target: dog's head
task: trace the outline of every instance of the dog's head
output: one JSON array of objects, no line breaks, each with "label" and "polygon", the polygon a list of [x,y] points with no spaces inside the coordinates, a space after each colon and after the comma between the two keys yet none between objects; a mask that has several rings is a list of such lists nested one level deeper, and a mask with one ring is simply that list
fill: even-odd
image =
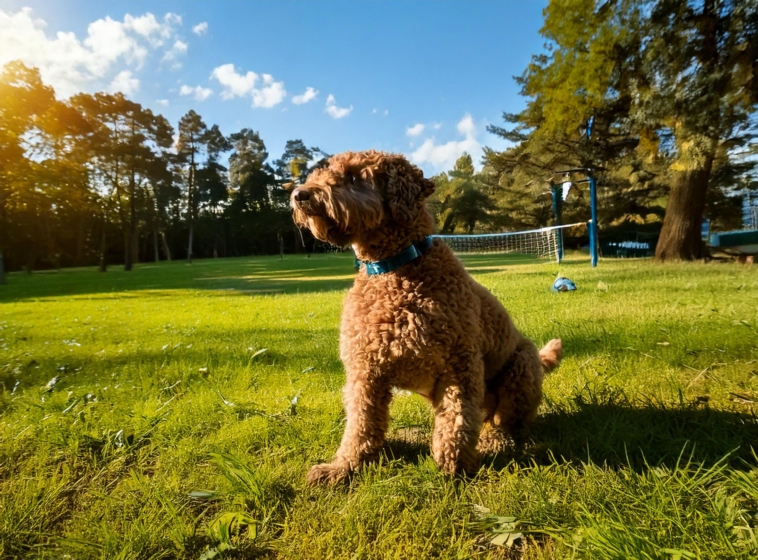
[{"label": "dog's head", "polygon": [[342,247],[358,242],[368,234],[381,237],[384,229],[395,231],[413,230],[416,222],[428,215],[423,202],[434,190],[435,186],[433,182],[424,178],[421,170],[408,162],[404,156],[370,150],[365,152],[348,152],[331,157],[327,166],[313,171],[304,184],[293,189],[291,195],[294,221],[301,227],[307,227],[316,238]]}]

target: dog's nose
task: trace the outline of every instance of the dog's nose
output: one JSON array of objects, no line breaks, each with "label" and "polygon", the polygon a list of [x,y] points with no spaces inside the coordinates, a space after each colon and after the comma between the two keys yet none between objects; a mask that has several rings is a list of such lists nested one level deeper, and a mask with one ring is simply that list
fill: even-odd
[{"label": "dog's nose", "polygon": [[301,202],[308,201],[311,195],[309,191],[301,188],[297,188],[293,193],[293,197],[296,202]]}]

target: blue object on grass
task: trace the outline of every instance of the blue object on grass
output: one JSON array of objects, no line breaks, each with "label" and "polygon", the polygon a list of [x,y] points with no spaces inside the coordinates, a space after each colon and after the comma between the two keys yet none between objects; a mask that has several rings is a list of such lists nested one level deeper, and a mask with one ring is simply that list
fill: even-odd
[{"label": "blue object on grass", "polygon": [[576,285],[572,281],[565,277],[558,277],[555,281],[552,287],[552,291],[561,292],[569,291],[573,291],[577,289]]}]

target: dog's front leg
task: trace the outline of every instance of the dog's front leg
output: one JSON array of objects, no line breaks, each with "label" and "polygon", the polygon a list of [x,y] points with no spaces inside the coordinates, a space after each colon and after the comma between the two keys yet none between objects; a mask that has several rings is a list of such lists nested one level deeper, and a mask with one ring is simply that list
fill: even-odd
[{"label": "dog's front leg", "polygon": [[307,482],[312,485],[325,483],[333,484],[345,479],[363,463],[375,457],[383,443],[389,420],[389,406],[391,399],[391,387],[366,375],[362,376],[352,376],[348,373],[348,381],[343,390],[343,396],[346,415],[346,426],[340,447],[331,463],[320,464],[312,467],[307,476]]},{"label": "dog's front leg", "polygon": [[484,390],[482,360],[475,357],[458,360],[454,372],[443,377],[438,382],[434,398],[435,422],[432,446],[433,457],[440,468],[447,474],[465,473],[470,474],[479,466],[479,455],[476,448],[483,419],[483,414],[481,409]]}]

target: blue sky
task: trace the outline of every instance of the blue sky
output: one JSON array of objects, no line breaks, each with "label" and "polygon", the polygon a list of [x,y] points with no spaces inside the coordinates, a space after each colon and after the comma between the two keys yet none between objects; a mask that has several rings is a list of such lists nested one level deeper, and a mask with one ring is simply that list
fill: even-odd
[{"label": "blue sky", "polygon": [[218,124],[226,135],[245,127],[259,131],[273,159],[280,155],[287,140],[298,138],[329,153],[373,148],[406,154],[429,174],[448,169],[465,149],[479,161],[482,146],[505,147],[504,142],[486,132],[486,124],[502,124],[501,113],[521,111],[525,103],[512,76],[522,74],[532,55],[542,50],[544,41],[538,34],[546,1],[463,2],[451,1],[258,2],[202,1],[32,1],[0,0],[0,64],[19,58],[42,69],[43,76],[63,98],[76,91],[122,90],[135,100],[166,116],[175,125],[186,110],[195,109],[208,124]]}]

